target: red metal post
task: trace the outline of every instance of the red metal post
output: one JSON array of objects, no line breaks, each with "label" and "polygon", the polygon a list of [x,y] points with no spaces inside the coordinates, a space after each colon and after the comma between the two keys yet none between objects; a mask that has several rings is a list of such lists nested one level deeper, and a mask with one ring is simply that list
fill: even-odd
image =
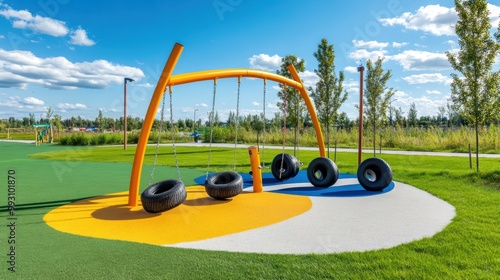
[{"label": "red metal post", "polygon": [[127,97],[126,99],[127,85],[127,78],[124,78],[124,150],[128,149],[127,148],[127,117],[126,110],[127,106],[126,103]]},{"label": "red metal post", "polygon": [[364,68],[361,64],[358,68],[358,72],[360,72],[360,93],[359,112],[359,116],[358,145],[358,167],[361,163],[362,159],[362,151],[363,131],[363,91],[364,93],[363,87],[364,81],[363,83],[364,73]]}]

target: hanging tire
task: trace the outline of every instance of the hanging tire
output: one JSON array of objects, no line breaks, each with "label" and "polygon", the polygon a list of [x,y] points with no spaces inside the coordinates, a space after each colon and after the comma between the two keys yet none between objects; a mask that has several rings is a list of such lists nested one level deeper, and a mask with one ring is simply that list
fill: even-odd
[{"label": "hanging tire", "polygon": [[146,212],[153,213],[157,213],[166,211],[176,207],[184,202],[187,196],[186,190],[183,182],[179,180],[170,179],[172,180],[167,180],[161,181],[152,185],[145,189],[141,195],[141,202]]},{"label": "hanging tire", "polygon": [[215,199],[221,200],[236,196],[243,191],[243,179],[241,175],[236,172],[230,171],[228,172],[222,172],[216,173],[212,175],[206,180],[205,185],[205,190],[209,196]]},{"label": "hanging tire", "polygon": [[392,171],[389,165],[383,160],[379,158],[369,158],[362,162],[358,168],[357,175],[358,180],[360,184],[365,190],[370,191],[381,191],[387,187],[392,181]]},{"label": "hanging tire", "polygon": [[292,178],[298,175],[298,174],[300,170],[301,163],[300,162],[297,158],[293,157],[293,161],[295,165],[293,168],[293,172],[294,171],[291,177]]},{"label": "hanging tire", "polygon": [[278,180],[284,180],[295,177],[298,173],[300,166],[296,158],[289,154],[279,154],[274,157],[271,166],[272,175]]},{"label": "hanging tire", "polygon": [[307,170],[307,176],[309,181],[313,186],[318,187],[324,188],[329,187],[335,184],[339,177],[339,173],[338,168],[334,162],[331,159],[323,157],[318,157],[309,163]]}]

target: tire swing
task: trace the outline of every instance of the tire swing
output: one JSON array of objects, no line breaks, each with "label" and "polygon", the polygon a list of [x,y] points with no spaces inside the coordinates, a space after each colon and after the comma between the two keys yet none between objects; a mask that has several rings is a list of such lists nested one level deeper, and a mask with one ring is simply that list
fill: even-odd
[{"label": "tire swing", "polygon": [[360,184],[365,190],[370,191],[381,191],[387,187],[392,181],[392,171],[388,163],[383,160],[379,158],[369,158],[362,162],[359,166],[357,172],[357,177]]},{"label": "tire swing", "polygon": [[307,170],[307,176],[309,181],[313,186],[322,188],[326,188],[331,186],[335,184],[339,177],[339,173],[337,165],[329,158],[322,157],[318,157],[309,163]]},{"label": "tire swing", "polygon": [[278,180],[286,180],[295,177],[299,172],[300,167],[300,163],[295,157],[290,154],[285,154],[286,134],[286,120],[287,102],[287,98],[286,87],[284,86],[284,110],[283,133],[283,138],[282,153],[275,156],[272,162],[271,167],[271,171],[274,178]]},{"label": "tire swing", "polygon": [[[243,188],[243,179],[241,175],[234,171],[219,172],[208,176],[210,165],[211,149],[213,137],[213,129],[215,110],[216,88],[216,81],[214,78],[213,104],[210,119],[210,138],[209,147],[208,160],[205,184],[205,189],[208,195],[213,198],[219,200],[224,200],[235,196],[242,192]],[[236,166],[236,157],[237,135],[239,112],[240,79],[240,76],[238,79],[237,104],[237,108],[235,128],[236,132],[233,169],[235,170]]]},{"label": "tire swing", "polygon": [[282,153],[275,156],[272,162],[271,167],[272,175],[278,180],[284,180],[289,179],[294,177],[298,174],[300,166],[299,162],[296,158],[289,154]]},{"label": "tire swing", "polygon": [[[164,180],[151,185],[154,174],[158,153],[162,130],[162,125],[164,118],[165,96],[164,94],[163,100],[159,130],[152,172],[149,183],[149,187],[145,189],[141,195],[141,202],[144,210],[150,213],[158,213],[166,211],[176,207],[184,202],[187,196],[185,186],[181,179],[178,163],[175,146],[173,126],[172,127],[172,142],[176,168],[179,180],[174,179]],[[173,123],[172,106],[172,91],[170,86],[170,122]]]}]

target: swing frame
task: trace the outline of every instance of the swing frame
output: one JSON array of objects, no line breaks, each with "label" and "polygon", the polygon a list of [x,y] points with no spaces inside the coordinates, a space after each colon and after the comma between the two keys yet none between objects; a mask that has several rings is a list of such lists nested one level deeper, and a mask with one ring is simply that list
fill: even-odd
[{"label": "swing frame", "polygon": [[200,81],[225,78],[246,77],[250,77],[271,80],[297,89],[304,100],[316,133],[319,151],[321,157],[326,157],[324,140],[319,121],[313,104],[308,94],[306,89],[293,65],[289,65],[288,69],[294,80],[276,74],[259,70],[242,68],[228,69],[210,70],[173,75],[172,74],[175,67],[184,47],[180,44],[176,43],[173,48],[161,74],[152,97],[146,114],[139,138],[132,168],[129,188],[128,205],[133,208],[138,204],[140,181],[147,143],[159,104],[167,86],[171,86]]}]

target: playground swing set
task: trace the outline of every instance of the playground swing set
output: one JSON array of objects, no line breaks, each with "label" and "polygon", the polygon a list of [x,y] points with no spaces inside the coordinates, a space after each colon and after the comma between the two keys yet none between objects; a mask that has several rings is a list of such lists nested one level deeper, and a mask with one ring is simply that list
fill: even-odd
[{"label": "playground swing set", "polygon": [[[288,69],[293,79],[276,74],[259,70],[242,68],[211,70],[174,75],[172,73],[183,49],[182,45],[176,43],[173,48],[161,74],[147,110],[134,158],[130,180],[128,200],[128,205],[132,207],[137,206],[139,197],[140,180],[147,142],[157,110],[162,99],[161,119],[159,129],[161,134],[165,105],[165,93],[168,86],[170,99],[170,121],[173,122],[172,103],[172,87],[178,85],[199,81],[214,80],[212,110],[210,117],[210,136],[207,169],[205,180],[205,189],[208,195],[214,199],[225,200],[242,192],[243,188],[243,180],[241,175],[236,172],[236,153],[241,77],[264,79],[264,105],[266,96],[266,83],[268,79],[282,84],[284,88],[288,86],[295,88],[303,99],[314,127],[318,144],[319,156],[310,162],[307,169],[307,178],[314,187],[325,188],[332,186],[336,183],[339,177],[338,167],[332,160],[326,157],[323,135],[313,104],[310,99],[305,87],[293,65],[289,65]],[[224,78],[238,78],[236,117],[235,128],[236,132],[233,170],[209,174],[212,147],[212,137],[217,87],[217,80]],[[144,210],[151,213],[160,213],[171,209],[183,203],[187,196],[186,188],[181,179],[173,133],[172,134],[172,143],[178,179],[170,179],[151,184],[158,154],[159,138],[157,142],[152,172],[148,186],[143,192],[140,197]],[[382,191],[392,182],[392,171],[390,167],[384,160],[377,158],[369,158],[361,163],[358,168],[357,175],[360,184],[366,191]],[[283,149],[281,153],[275,156],[270,166],[273,177],[280,181],[295,177],[299,172],[301,163],[293,156],[285,153],[285,132],[283,132]],[[258,147],[250,146],[249,152],[254,193],[262,192],[263,187],[262,178],[262,168]],[[286,126],[287,97],[285,93],[284,102],[284,129]]]},{"label": "playground swing set", "polygon": [[35,129],[35,145],[38,146],[42,144],[43,143],[52,143],[53,135],[52,125],[50,124],[34,124],[33,126]]}]

